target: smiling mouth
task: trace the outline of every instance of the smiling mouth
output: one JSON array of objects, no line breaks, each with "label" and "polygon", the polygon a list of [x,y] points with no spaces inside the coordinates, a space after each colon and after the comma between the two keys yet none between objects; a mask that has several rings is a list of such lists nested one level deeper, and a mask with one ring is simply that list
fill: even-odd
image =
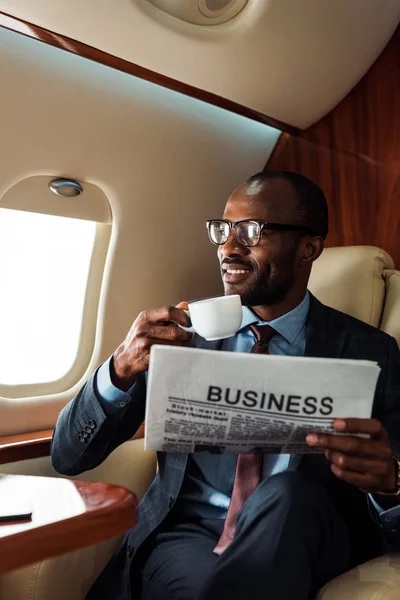
[{"label": "smiling mouth", "polygon": [[227,268],[225,272],[229,274],[244,274],[249,272],[249,270],[245,269],[233,269]]},{"label": "smiling mouth", "polygon": [[238,266],[234,265],[230,266],[226,265],[223,265],[222,270],[222,277],[225,282],[230,283],[237,283],[242,281],[246,279],[251,273],[253,269],[244,268],[238,265]]}]

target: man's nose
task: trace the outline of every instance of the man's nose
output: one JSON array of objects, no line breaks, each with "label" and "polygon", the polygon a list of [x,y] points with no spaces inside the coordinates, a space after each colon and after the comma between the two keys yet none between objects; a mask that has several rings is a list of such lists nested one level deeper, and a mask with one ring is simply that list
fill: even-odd
[{"label": "man's nose", "polygon": [[249,253],[249,248],[242,244],[238,241],[233,228],[232,228],[229,235],[228,239],[225,244],[220,246],[220,254],[223,258],[228,257],[232,255],[241,255],[243,256]]}]

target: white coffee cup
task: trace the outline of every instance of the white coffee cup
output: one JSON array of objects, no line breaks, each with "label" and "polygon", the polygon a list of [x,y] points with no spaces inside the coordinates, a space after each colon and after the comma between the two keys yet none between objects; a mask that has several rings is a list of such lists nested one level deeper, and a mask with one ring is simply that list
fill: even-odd
[{"label": "white coffee cup", "polygon": [[189,310],[185,311],[192,323],[192,327],[181,327],[187,331],[196,333],[207,340],[210,341],[228,338],[234,336],[240,327],[242,320],[242,307],[241,300],[239,295],[228,295],[196,301],[189,304]]}]

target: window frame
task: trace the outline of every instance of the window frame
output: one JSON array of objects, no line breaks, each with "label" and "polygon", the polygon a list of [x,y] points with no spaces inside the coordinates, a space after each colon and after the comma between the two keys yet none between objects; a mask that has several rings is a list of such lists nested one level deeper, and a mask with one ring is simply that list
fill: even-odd
[{"label": "window frame", "polygon": [[[97,326],[103,279],[112,230],[111,211],[107,198],[100,188],[94,185],[81,182],[84,189],[83,195],[76,198],[62,198],[62,202],[57,202],[57,198],[49,189],[48,184],[55,177],[45,176],[34,176],[22,180],[7,191],[0,200],[0,208],[4,208],[92,221],[96,223],[95,237],[90,261],[82,311],[81,324],[76,353],[73,363],[66,373],[60,378],[46,382],[22,384],[5,384],[0,382],[0,399],[5,401],[26,398],[33,400],[40,397],[63,393],[75,386],[83,376],[88,368],[95,350]],[[82,198],[80,204],[78,198]]]}]

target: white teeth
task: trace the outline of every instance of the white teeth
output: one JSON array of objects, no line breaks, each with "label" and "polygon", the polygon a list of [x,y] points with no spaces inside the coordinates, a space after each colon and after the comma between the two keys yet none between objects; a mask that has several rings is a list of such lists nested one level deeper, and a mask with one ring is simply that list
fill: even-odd
[{"label": "white teeth", "polygon": [[227,273],[232,274],[244,274],[248,272],[247,270],[240,270],[226,269]]}]

